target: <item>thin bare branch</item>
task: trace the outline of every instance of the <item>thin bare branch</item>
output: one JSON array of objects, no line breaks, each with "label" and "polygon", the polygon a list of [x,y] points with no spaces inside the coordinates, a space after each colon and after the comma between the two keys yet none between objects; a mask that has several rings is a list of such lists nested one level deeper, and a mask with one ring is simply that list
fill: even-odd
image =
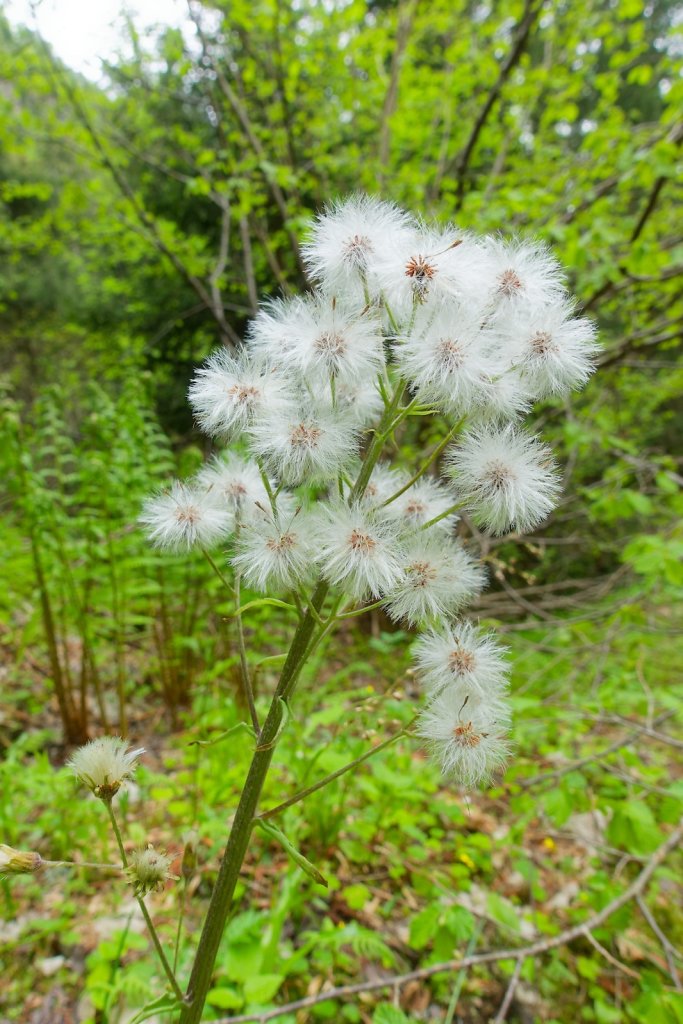
[{"label": "thin bare branch", "polygon": [[569,944],[579,938],[585,938],[588,931],[593,931],[601,926],[618,910],[642,894],[648,885],[654,873],[669,854],[679,846],[683,837],[683,818],[669,836],[653,853],[633,882],[625,890],[584,922],[563,931],[554,936],[539,940],[525,947],[494,950],[431,965],[401,975],[333,988],[313,996],[309,996],[262,1013],[233,1016],[220,1019],[216,1024],[249,1024],[254,1021],[262,1024],[283,1015],[306,1009],[325,1001],[350,997],[365,992],[395,989],[411,981],[422,981],[435,975],[481,964],[512,960],[517,962],[542,955],[552,950]]}]

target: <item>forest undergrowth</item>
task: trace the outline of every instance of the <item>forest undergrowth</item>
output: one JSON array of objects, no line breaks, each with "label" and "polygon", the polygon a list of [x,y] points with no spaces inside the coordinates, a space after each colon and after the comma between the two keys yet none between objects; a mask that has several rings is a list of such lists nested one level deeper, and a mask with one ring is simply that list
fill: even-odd
[{"label": "forest undergrowth", "polygon": [[[635,581],[594,607],[547,621],[498,623],[512,649],[516,760],[497,789],[467,795],[443,784],[414,737],[401,735],[355,771],[308,797],[304,814],[296,802],[271,818],[328,883],[317,884],[264,831],[255,835],[209,997],[205,1020],[338,1020],[401,1024],[407,1020],[482,1021],[505,1012],[512,1021],[644,1021],[678,1024],[683,1018],[679,955],[681,920],[676,911],[676,851],[669,846],[653,877],[640,880],[678,825],[682,808],[680,711],[673,686],[683,652],[678,586],[668,585],[649,592]],[[57,866],[2,882],[2,1014],[7,1021],[128,1021],[163,988],[130,887],[118,872]],[[120,809],[128,849],[150,841],[173,856],[174,879],[148,901],[165,944],[175,950],[180,976],[188,963],[253,741],[234,727],[240,718],[229,658],[202,672],[192,705],[173,734],[160,728],[160,711],[143,684],[132,703],[130,738],[147,749],[135,782],[122,792]],[[262,814],[404,730],[412,718],[410,697],[416,687],[408,659],[410,637],[369,619],[343,634],[343,662],[318,657],[301,687],[297,714],[287,725],[262,804]],[[115,862],[114,844],[98,801],[76,796],[53,706],[39,699],[41,675],[24,663],[15,697],[3,714],[0,825],[6,844],[39,853],[44,860]],[[273,610],[256,609],[248,622],[251,649],[269,652],[278,633]],[[11,652],[5,648],[3,673],[17,678]],[[180,903],[185,909],[179,943],[174,921]],[[259,681],[265,695],[271,683],[267,663]],[[618,904],[605,920],[590,924],[615,899]]]}]

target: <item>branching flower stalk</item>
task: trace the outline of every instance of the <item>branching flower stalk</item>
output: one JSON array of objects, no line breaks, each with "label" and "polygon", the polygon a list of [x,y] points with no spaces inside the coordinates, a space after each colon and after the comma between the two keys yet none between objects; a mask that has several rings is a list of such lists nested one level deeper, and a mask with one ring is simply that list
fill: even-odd
[{"label": "branching flower stalk", "polygon": [[[407,729],[271,810],[259,812],[260,797],[278,741],[289,719],[289,703],[308,661],[342,620],[381,605],[394,620],[420,630],[414,656],[426,703],[416,727],[447,774],[466,787],[486,782],[507,761],[510,714],[504,648],[461,614],[486,583],[485,571],[468,547],[457,513],[464,509],[479,528],[497,534],[529,532],[549,515],[559,498],[559,477],[549,448],[519,424],[536,401],[582,386],[591,374],[596,345],[593,324],[577,315],[558,264],[544,245],[425,225],[391,204],[361,195],[330,206],[315,222],[302,252],[316,287],[310,296],[271,300],[258,311],[239,355],[219,350],[196,372],[189,397],[201,429],[228,446],[191,481],[179,482],[148,500],[140,518],[153,544],[172,551],[201,549],[234,594],[241,672],[256,743],[202,930],[179,1020],[181,1024],[200,1022],[217,954],[255,822],[278,833],[266,820],[372,757]],[[260,725],[242,619],[252,606],[268,604],[292,611],[298,620],[273,695]],[[436,446],[414,466],[402,465],[397,434],[418,417],[445,425]],[[244,587],[266,596],[241,604]],[[105,779],[100,793],[116,826]],[[161,959],[175,994],[178,986],[161,949]],[[226,551],[231,585],[216,550]],[[137,893],[152,883],[138,880]]]}]

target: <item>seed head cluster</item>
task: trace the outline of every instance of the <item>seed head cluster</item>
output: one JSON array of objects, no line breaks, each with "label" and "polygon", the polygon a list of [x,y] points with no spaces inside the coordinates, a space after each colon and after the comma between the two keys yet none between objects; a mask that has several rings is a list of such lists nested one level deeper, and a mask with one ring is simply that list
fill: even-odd
[{"label": "seed head cluster", "polygon": [[[420,630],[413,653],[427,703],[419,729],[446,771],[467,786],[486,780],[506,761],[509,714],[505,653],[494,637],[459,616],[485,585],[487,575],[468,545],[466,523],[490,534],[522,534],[544,522],[559,501],[559,476],[550,449],[521,423],[536,401],[565,395],[588,381],[597,349],[593,324],[578,314],[557,260],[542,242],[478,236],[452,225],[428,225],[390,203],[359,194],[334,203],[315,219],[302,250],[314,287],[307,295],[267,300],[250,323],[240,352],[217,351],[197,371],[188,393],[198,425],[217,442],[230,445],[193,478],[149,499],[140,519],[154,545],[171,550],[223,548],[234,571],[253,590],[291,598],[297,605],[318,579],[327,580],[334,605],[352,609],[379,601],[394,620]],[[409,417],[434,415],[435,456],[410,464],[394,442]]]}]

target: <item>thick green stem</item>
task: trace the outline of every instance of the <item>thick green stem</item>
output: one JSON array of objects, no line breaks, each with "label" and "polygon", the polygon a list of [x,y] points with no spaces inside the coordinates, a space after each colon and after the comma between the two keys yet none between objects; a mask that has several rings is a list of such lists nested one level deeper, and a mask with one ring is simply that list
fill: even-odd
[{"label": "thick green stem", "polygon": [[[261,730],[248,773],[239,801],[200,938],[185,998],[185,1005],[180,1013],[179,1024],[200,1024],[207,992],[210,986],[216,958],[249,842],[260,796],[281,727],[284,704],[292,693],[304,664],[319,642],[334,626],[334,620],[329,621],[324,628],[319,625],[320,613],[329,590],[329,584],[321,579],[317,585],[304,616],[295,632],[268,714]],[[349,498],[349,503],[359,500],[364,493],[388,435],[391,431],[405,390],[405,383],[399,382],[391,401],[385,410],[382,420],[366,452],[362,466]],[[320,636],[314,638],[316,628],[320,629]]]},{"label": "thick green stem", "polygon": [[[296,631],[267,717],[262,728],[236,812],[200,939],[186,995],[186,1002],[179,1019],[180,1024],[200,1024],[206,995],[210,985],[215,961],[248,845],[260,795],[272,757],[283,714],[282,705],[293,689],[299,674],[316,625],[314,616],[309,608]],[[329,584],[320,581],[310,603],[318,614],[328,593]]]}]

